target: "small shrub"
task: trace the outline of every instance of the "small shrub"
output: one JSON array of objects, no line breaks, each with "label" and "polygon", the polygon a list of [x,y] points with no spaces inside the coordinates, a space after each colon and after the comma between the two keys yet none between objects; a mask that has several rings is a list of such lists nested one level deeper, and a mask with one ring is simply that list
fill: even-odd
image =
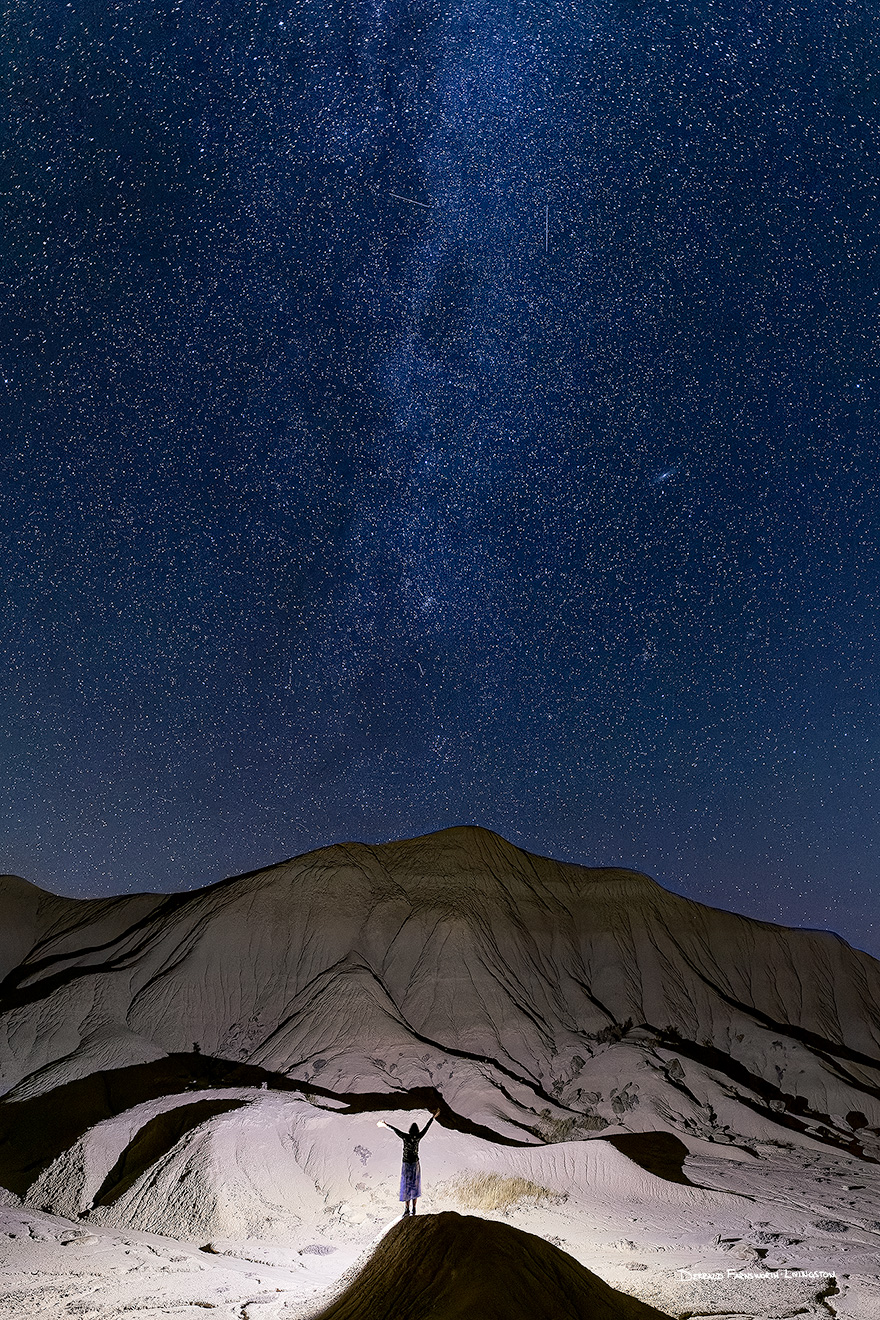
[{"label": "small shrub", "polygon": [[594,1038],[597,1043],[615,1043],[621,1040],[633,1028],[633,1022],[632,1018],[628,1018],[624,1023],[613,1022],[595,1034]]},{"label": "small shrub", "polygon": [[539,1123],[531,1130],[543,1141],[549,1144],[579,1139],[582,1133],[590,1131],[600,1131],[609,1125],[607,1120],[598,1115],[584,1114],[567,1117],[553,1117],[550,1110],[543,1110],[539,1118]]},{"label": "small shrub", "polygon": [[466,1172],[458,1175],[446,1185],[446,1191],[462,1208],[487,1211],[504,1211],[517,1204],[524,1202],[535,1204],[548,1199],[558,1199],[557,1194],[525,1178],[514,1176],[505,1176],[490,1172]]}]

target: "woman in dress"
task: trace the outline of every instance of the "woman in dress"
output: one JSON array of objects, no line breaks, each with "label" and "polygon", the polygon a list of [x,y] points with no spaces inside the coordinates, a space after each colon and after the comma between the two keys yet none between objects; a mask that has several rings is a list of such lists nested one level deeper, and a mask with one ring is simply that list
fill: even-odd
[{"label": "woman in dress", "polygon": [[401,1138],[403,1145],[403,1158],[401,1174],[399,1200],[405,1203],[404,1216],[416,1214],[416,1201],[421,1192],[419,1153],[419,1142],[424,1137],[434,1120],[439,1114],[439,1108],[433,1114],[424,1128],[420,1130],[414,1121],[407,1132],[403,1132],[381,1119],[376,1126],[388,1128]]}]

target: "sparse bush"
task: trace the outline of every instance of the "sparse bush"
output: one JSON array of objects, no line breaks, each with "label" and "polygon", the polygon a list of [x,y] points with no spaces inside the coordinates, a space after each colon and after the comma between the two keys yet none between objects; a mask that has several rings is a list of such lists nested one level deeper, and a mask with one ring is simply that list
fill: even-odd
[{"label": "sparse bush", "polygon": [[598,1032],[594,1034],[593,1038],[596,1042],[601,1044],[608,1043],[615,1043],[621,1040],[632,1029],[633,1025],[633,1018],[629,1018],[623,1023],[613,1022]]},{"label": "sparse bush", "polygon": [[466,1172],[458,1175],[447,1184],[445,1190],[462,1208],[486,1211],[503,1211],[523,1202],[537,1204],[548,1199],[559,1199],[557,1194],[525,1178],[514,1176],[505,1176],[490,1172]]},{"label": "sparse bush", "polygon": [[583,1132],[600,1131],[609,1125],[607,1120],[598,1115],[586,1114],[567,1117],[554,1117],[548,1108],[540,1114],[538,1123],[532,1130],[541,1140],[549,1144],[571,1140],[577,1140]]}]

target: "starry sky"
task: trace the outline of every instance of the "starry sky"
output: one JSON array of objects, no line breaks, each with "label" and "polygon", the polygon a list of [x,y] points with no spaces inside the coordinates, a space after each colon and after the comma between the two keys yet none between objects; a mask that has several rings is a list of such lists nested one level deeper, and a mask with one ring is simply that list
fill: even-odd
[{"label": "starry sky", "polygon": [[387,840],[465,822],[484,824],[530,850],[588,864],[634,865],[684,895],[760,918],[829,929],[879,955],[877,308],[880,295],[880,36],[875,5],[861,0],[533,0],[8,0],[2,49],[8,117],[1,141],[2,665],[0,680],[1,865],[59,893],[81,896],[194,887],[340,839]]}]

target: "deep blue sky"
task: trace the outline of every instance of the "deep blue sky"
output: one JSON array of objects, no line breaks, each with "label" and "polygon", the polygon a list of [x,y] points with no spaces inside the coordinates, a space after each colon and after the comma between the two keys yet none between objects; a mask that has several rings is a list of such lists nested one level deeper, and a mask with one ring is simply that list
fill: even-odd
[{"label": "deep blue sky", "polygon": [[3,866],[59,892],[87,895],[198,885],[342,838],[382,840],[462,822],[482,823],[533,850],[581,862],[638,866],[685,895],[777,921],[830,928],[879,953],[877,312],[880,293],[880,47],[875,4],[835,0],[566,4],[384,0],[12,2],[3,51],[11,117],[2,143],[3,647],[0,735]]}]

